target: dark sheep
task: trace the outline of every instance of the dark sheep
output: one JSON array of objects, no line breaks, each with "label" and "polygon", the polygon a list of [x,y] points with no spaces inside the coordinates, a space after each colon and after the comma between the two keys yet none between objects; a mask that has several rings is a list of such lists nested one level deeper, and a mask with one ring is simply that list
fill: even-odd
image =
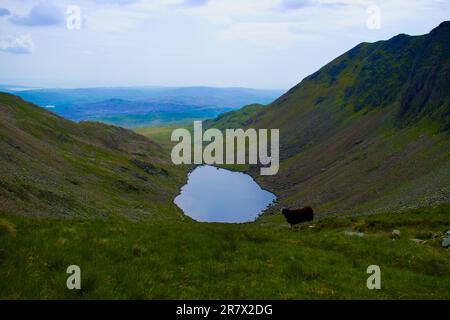
[{"label": "dark sheep", "polygon": [[282,213],[285,217],[287,222],[291,225],[291,228],[295,225],[303,222],[312,221],[314,217],[314,213],[312,208],[308,206],[305,207],[297,209],[282,209]]}]

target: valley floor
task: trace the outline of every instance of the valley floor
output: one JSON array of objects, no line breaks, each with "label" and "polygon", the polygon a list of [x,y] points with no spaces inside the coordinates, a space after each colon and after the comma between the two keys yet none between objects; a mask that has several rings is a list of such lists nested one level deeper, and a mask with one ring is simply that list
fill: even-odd
[{"label": "valley floor", "polygon": [[[441,247],[442,236],[450,227],[449,204],[400,213],[388,213],[349,218],[337,217],[322,219],[293,231],[277,215],[272,219],[262,219],[250,224],[204,224],[189,220],[179,221],[150,220],[139,223],[117,218],[80,220],[0,214],[0,299],[7,299],[262,299],[450,299],[450,251]],[[81,290],[70,291],[66,287],[66,267],[74,264],[81,267]],[[381,269],[381,290],[368,290],[365,284],[369,275],[365,272],[369,265],[379,265]],[[399,229],[402,235],[397,239],[391,239],[392,229]],[[349,235],[349,231],[362,232],[365,236]]]}]

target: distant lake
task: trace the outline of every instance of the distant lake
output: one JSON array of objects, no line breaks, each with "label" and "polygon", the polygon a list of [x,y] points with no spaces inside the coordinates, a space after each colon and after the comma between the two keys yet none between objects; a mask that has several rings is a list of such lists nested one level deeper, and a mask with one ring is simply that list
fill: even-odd
[{"label": "distant lake", "polygon": [[238,223],[254,221],[256,217],[276,199],[275,195],[263,189],[248,175],[243,173],[231,171],[211,166],[200,166],[193,170],[189,175],[187,184],[182,187],[180,195],[176,197],[174,202],[182,209],[184,213],[197,221],[206,222],[231,222]]}]

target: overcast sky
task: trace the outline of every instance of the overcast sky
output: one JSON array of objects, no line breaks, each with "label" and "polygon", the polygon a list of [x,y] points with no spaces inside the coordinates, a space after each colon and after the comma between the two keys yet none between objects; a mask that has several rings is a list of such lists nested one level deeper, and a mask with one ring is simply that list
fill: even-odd
[{"label": "overcast sky", "polygon": [[[288,89],[331,60],[361,42],[370,42],[390,38],[400,32],[414,35],[427,33],[441,22],[450,19],[450,0],[392,0],[388,1],[344,0],[134,0],[57,0],[0,0],[0,83],[27,86],[50,87],[131,86],[137,85],[246,87]],[[70,5],[77,5],[81,11],[81,23],[78,24],[76,11],[67,11]],[[67,27],[67,20],[70,16],[71,26]]]}]

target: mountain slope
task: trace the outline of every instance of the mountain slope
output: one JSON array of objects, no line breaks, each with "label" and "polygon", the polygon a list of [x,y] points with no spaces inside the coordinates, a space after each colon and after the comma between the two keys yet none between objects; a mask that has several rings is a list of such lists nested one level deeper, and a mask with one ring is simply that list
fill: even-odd
[{"label": "mountain slope", "polygon": [[[387,209],[410,207],[450,201],[450,142],[449,138],[450,86],[450,42],[450,22],[444,22],[429,34],[420,36],[399,35],[387,41],[361,44],[336,59],[305,79],[266,108],[254,115],[254,121],[247,127],[280,128],[280,145],[281,168],[276,176],[258,178],[265,187],[277,193],[280,197],[281,206],[298,206],[309,204],[315,207],[320,215],[343,212],[356,214]],[[222,127],[221,118],[213,126]],[[252,168],[251,172],[258,176],[258,168]]]},{"label": "mountain slope", "polygon": [[184,182],[184,169],[171,167],[170,160],[160,146],[144,137],[126,129],[91,122],[73,123],[12,95],[0,93],[0,211],[12,213],[56,215],[57,216],[96,216],[121,215],[137,218],[153,215],[166,214],[175,218],[180,212],[171,202],[178,191],[178,186]]},{"label": "mountain slope", "polygon": [[214,127],[223,130],[227,129],[240,128],[245,126],[249,126],[257,120],[257,114],[263,110],[265,106],[260,104],[251,104],[244,107],[238,110],[229,111],[221,114],[216,119],[204,121],[204,125],[206,128],[210,127]]}]

